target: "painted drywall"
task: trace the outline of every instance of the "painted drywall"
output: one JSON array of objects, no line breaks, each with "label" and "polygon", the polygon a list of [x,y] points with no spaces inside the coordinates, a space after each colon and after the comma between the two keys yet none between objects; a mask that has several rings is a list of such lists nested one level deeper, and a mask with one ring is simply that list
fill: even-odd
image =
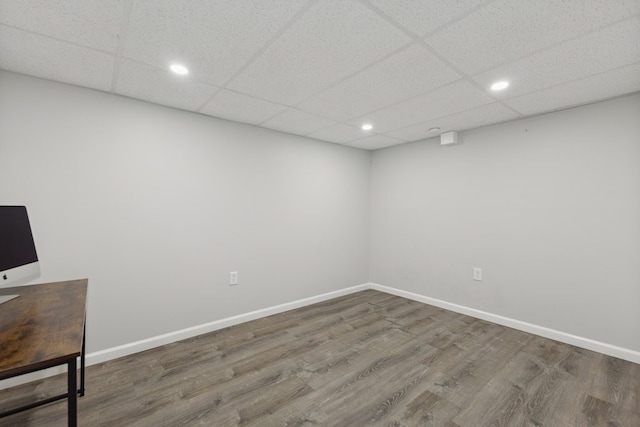
[{"label": "painted drywall", "polygon": [[[640,95],[462,133],[462,145],[441,148],[435,138],[370,153],[158,106],[121,97],[0,71],[0,203],[28,205],[44,273],[40,282],[89,277],[88,352],[93,353],[370,282],[637,351],[640,347],[640,275],[637,270],[640,248]],[[229,271],[240,271],[240,286],[228,287]],[[483,267],[483,282],[472,281],[472,267]]]},{"label": "painted drywall", "polygon": [[[640,94],[628,97],[461,133],[462,145],[443,147],[436,138],[375,151],[372,160],[371,237],[370,278],[372,282],[636,351],[640,349]],[[483,282],[473,281],[473,267],[483,268]]]},{"label": "painted drywall", "polygon": [[[40,282],[89,277],[87,352],[94,352],[292,301],[342,289],[368,281],[369,152],[185,112],[90,90],[0,71],[0,204],[23,204],[28,206],[43,272]],[[229,287],[229,272],[239,271],[239,286]]]}]

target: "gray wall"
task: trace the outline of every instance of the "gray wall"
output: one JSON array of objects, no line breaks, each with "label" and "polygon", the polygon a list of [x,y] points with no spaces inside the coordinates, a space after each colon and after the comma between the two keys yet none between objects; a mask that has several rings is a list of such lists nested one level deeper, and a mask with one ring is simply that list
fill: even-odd
[{"label": "gray wall", "polygon": [[[41,282],[89,277],[88,350],[92,352],[370,281],[395,288],[638,351],[640,339],[640,95],[462,133],[463,145],[441,148],[434,139],[370,153],[180,111],[76,87],[0,72],[0,204],[25,204],[29,207],[43,270]],[[228,273],[239,269],[240,286],[228,287]],[[484,282],[472,281],[472,267],[483,267]]]},{"label": "gray wall", "polygon": [[[605,102],[462,133],[463,144],[444,148],[434,139],[399,146],[374,152],[372,166],[371,267],[370,278],[372,282],[388,286],[633,350],[640,351],[640,95]],[[482,283],[472,281],[472,267],[482,267],[484,275]]]},{"label": "gray wall", "polygon": [[[86,277],[90,280],[88,311],[88,352],[96,351],[271,306],[368,282],[369,152],[316,141],[167,108],[112,95],[12,74],[0,71],[0,204],[26,204],[29,209],[43,272],[40,282]],[[229,271],[239,270],[240,286],[228,287]]]}]

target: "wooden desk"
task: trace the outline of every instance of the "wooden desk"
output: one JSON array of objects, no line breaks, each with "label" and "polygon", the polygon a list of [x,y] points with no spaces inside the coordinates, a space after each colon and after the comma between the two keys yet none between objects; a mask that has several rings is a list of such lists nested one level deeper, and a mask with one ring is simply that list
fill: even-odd
[{"label": "wooden desk", "polygon": [[[68,384],[67,393],[1,413],[0,418],[6,416],[61,399],[67,398],[69,426],[77,426],[77,395],[84,395],[84,350],[87,279],[76,280],[0,289],[0,295],[19,294],[19,297],[0,305],[0,380],[9,378],[64,364],[68,366]],[[77,388],[77,357],[81,357],[81,368],[80,389]]]}]

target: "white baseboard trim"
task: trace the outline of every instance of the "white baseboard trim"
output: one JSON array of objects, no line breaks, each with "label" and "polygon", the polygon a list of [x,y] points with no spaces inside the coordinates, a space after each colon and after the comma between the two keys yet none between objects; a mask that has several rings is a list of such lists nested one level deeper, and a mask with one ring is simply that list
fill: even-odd
[{"label": "white baseboard trim", "polygon": [[[231,326],[291,310],[371,288],[370,284],[367,283],[351,287],[262,309],[188,328],[115,347],[86,354],[86,367],[147,350],[164,345],[211,332]],[[66,367],[60,366],[0,381],[0,390],[45,378],[66,372]]]},{"label": "white baseboard trim", "polygon": [[175,342],[250,321],[317,303],[364,290],[369,289],[369,284],[362,284],[351,287],[303,299],[230,317],[158,336],[100,351],[87,354],[86,359],[86,365],[89,366]]},{"label": "white baseboard trim", "polygon": [[460,305],[414,293],[374,283],[369,283],[369,288],[431,305],[491,322],[565,343],[636,363],[640,364],[640,352],[578,336],[541,326]]}]

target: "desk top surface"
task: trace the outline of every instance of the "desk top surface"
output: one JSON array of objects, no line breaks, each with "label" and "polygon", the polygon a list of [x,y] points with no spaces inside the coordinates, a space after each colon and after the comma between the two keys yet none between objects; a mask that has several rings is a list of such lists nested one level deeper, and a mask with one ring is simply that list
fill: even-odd
[{"label": "desk top surface", "polygon": [[0,289],[0,295],[20,294],[19,297],[0,305],[0,379],[63,363],[80,355],[82,348],[86,303],[87,279],[76,280]]}]

